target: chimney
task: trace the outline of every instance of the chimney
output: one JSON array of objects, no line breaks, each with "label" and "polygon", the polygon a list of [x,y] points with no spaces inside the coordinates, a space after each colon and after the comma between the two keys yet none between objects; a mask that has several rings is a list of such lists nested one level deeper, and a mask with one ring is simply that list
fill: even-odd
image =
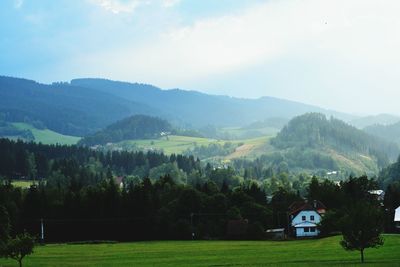
[{"label": "chimney", "polygon": [[316,210],[317,206],[317,201],[315,199],[313,202],[313,206]]}]

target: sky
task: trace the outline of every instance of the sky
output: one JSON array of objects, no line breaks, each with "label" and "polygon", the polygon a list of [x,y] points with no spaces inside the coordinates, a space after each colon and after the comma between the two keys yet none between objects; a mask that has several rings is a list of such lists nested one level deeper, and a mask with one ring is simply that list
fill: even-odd
[{"label": "sky", "polygon": [[97,77],[134,82],[149,83],[165,89],[176,88],[247,98],[271,96],[287,99],[354,114],[367,114],[390,113],[400,115],[400,0],[186,0],[0,0],[0,75],[27,78],[46,83],[84,77]]}]

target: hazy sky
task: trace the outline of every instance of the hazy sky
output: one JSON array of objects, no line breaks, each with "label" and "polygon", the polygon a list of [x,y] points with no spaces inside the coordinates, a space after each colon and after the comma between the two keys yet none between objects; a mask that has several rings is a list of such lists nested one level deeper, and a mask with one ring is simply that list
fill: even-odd
[{"label": "hazy sky", "polygon": [[165,88],[181,88],[242,97],[274,96],[312,104],[341,111],[363,114],[382,112],[400,114],[400,0],[283,0],[277,1],[245,0],[38,0],[0,0],[0,75],[14,76],[34,79],[42,82],[65,81],[78,77],[101,77],[125,81],[150,83]]}]

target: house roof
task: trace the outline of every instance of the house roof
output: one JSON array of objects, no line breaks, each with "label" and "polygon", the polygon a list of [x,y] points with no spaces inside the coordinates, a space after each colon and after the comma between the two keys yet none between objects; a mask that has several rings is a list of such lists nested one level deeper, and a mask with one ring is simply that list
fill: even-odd
[{"label": "house roof", "polygon": [[321,202],[317,200],[315,200],[311,202],[305,201],[299,201],[292,203],[289,207],[289,214],[294,216],[295,217],[299,212],[307,210],[313,210],[319,213],[320,214],[325,213],[326,208],[324,204]]},{"label": "house roof", "polygon": [[297,224],[292,227],[298,228],[307,227],[314,227],[318,226],[314,223],[310,222],[304,222]]},{"label": "house roof", "polygon": [[400,205],[395,211],[394,221],[396,222],[400,222]]},{"label": "house roof", "polygon": [[268,229],[264,232],[269,233],[275,233],[284,232],[285,230],[285,228],[279,228],[275,229]]}]

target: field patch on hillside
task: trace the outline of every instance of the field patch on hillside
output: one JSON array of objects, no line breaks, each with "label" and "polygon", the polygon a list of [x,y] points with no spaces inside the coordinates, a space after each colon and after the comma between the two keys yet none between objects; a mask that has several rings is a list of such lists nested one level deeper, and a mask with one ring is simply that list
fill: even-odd
[{"label": "field patch on hillside", "polygon": [[[111,146],[129,150],[134,150],[161,151],[167,154],[180,154],[197,146],[208,146],[212,144],[218,144],[223,146],[226,143],[231,143],[237,145],[239,149],[239,147],[243,146],[247,149],[240,149],[236,154],[236,151],[230,155],[226,156],[226,159],[232,159],[238,157],[247,156],[253,152],[257,148],[258,148],[268,142],[269,137],[265,137],[249,139],[239,140],[221,140],[206,138],[171,135],[170,136],[157,139],[149,139],[133,140],[125,141],[115,144],[111,145]],[[221,157],[224,158],[225,156]]]},{"label": "field patch on hillside", "polygon": [[13,123],[14,126],[19,129],[26,130],[30,130],[32,133],[35,139],[34,141],[38,143],[47,144],[59,144],[72,145],[77,143],[80,139],[80,137],[70,136],[61,134],[48,129],[38,129],[29,124],[25,123]]}]

